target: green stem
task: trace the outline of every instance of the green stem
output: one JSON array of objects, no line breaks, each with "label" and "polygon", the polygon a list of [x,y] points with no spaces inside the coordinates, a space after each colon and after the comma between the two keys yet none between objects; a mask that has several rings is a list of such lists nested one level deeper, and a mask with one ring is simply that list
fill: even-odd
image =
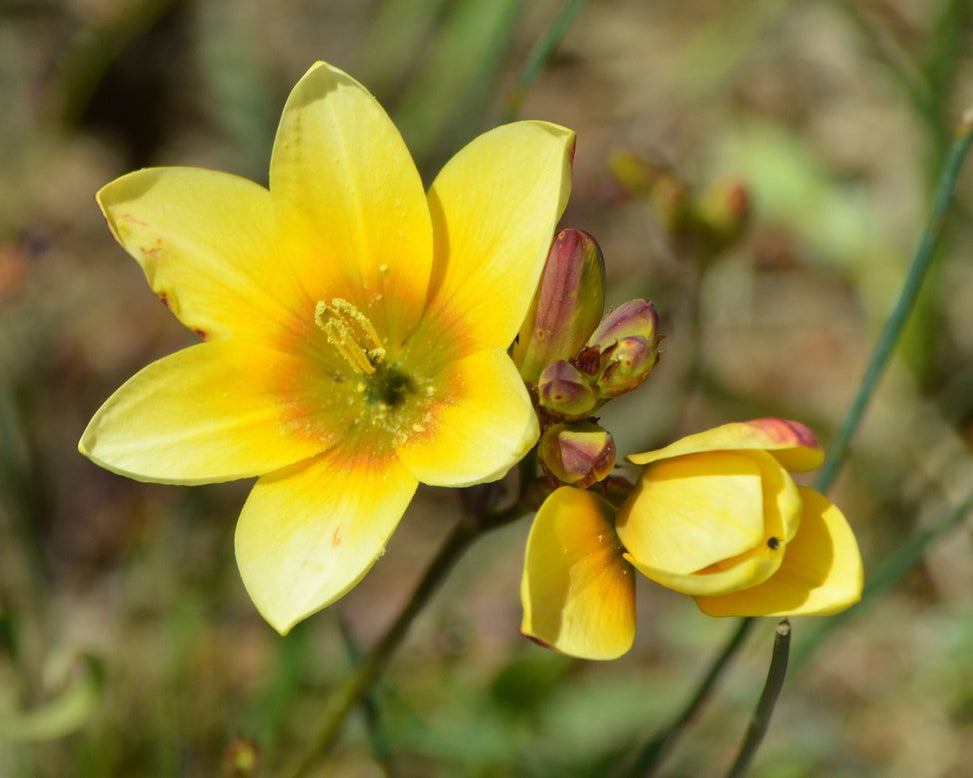
[{"label": "green stem", "polygon": [[844,459],[851,439],[856,431],[880,378],[892,355],[917,299],[920,289],[942,237],[947,212],[963,162],[973,139],[973,109],[968,109],[963,116],[939,180],[927,226],[895,305],[884,326],[853,402],[833,443],[826,461],[815,482],[815,488],[824,493],[831,486]]},{"label": "green stem", "polygon": [[[973,139],[973,109],[968,109],[963,115],[938,183],[929,219],[911,266],[893,310],[886,322],[867,367],[858,392],[845,417],[823,467],[820,471],[814,485],[817,490],[825,492],[830,488],[847,453],[847,449],[906,323],[917,298],[922,282],[941,239],[946,216],[960,170]],[[660,742],[648,771],[640,774],[648,776],[668,750],[668,745],[692,719],[697,709],[708,697],[708,689],[729,664],[729,660],[737,651],[746,626],[752,619],[747,617],[725,646],[719,658],[700,686],[700,691],[707,690],[705,694],[697,693],[682,714],[659,736],[649,743],[643,754],[653,752],[653,743]],[[753,756],[752,752],[740,769],[745,770]],[[634,771],[628,774],[633,778],[641,773]],[[759,740],[752,748],[756,750]]]},{"label": "green stem", "polygon": [[766,732],[786,676],[791,638],[791,627],[786,619],[779,623],[776,629],[772,657],[765,685],[737,758],[727,774],[727,778],[742,778],[750,764]]},{"label": "green stem", "polygon": [[550,58],[558,44],[586,3],[586,0],[567,0],[559,15],[553,21],[534,49],[519,76],[515,87],[507,101],[507,106],[502,119],[502,123],[511,122],[516,116],[524,98]]},{"label": "green stem", "polygon": [[625,778],[647,778],[655,773],[656,769],[671,749],[677,737],[692,720],[698,711],[711,695],[718,679],[726,666],[741,647],[755,622],[753,618],[742,619],[724,649],[712,664],[707,674],[702,680],[695,693],[679,715],[674,719],[668,727],[647,743],[631,767],[625,774]]},{"label": "green stem", "polygon": [[301,760],[285,773],[293,778],[306,777],[316,762],[333,748],[349,713],[359,704],[386,668],[391,658],[405,637],[411,624],[423,609],[457,561],[474,540],[491,530],[512,522],[527,513],[519,502],[502,512],[486,513],[479,517],[465,516],[454,528],[430,563],[409,600],[377,644],[362,660],[353,673],[328,699],[323,722],[313,745]]}]

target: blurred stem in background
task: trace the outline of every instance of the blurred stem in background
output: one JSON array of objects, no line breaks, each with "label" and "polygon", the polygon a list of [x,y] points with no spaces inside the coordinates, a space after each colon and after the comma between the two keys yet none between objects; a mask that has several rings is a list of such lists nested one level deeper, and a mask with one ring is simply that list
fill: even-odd
[{"label": "blurred stem in background", "polygon": [[[824,494],[831,487],[847,455],[850,443],[878,386],[879,381],[902,335],[942,238],[948,211],[960,172],[973,139],[973,107],[964,113],[940,175],[928,221],[908,273],[893,308],[879,337],[858,389],[825,462],[815,481],[814,488]],[[636,778],[654,775],[674,741],[694,718],[711,693],[715,684],[739,650],[753,620],[747,618],[742,620],[691,698],[690,705],[644,747],[627,777]],[[973,494],[963,504],[930,530],[914,538],[884,565],[865,590],[863,602],[901,578],[921,557],[923,552],[934,539],[958,525],[973,504]],[[729,774],[736,778],[743,775],[765,731],[773,705],[766,709],[767,686],[756,716],[765,723],[748,731],[741,753],[742,763],[736,763]],[[827,624],[844,623],[860,611],[860,606],[828,620]],[[783,670],[779,674],[769,673],[768,685],[783,683]],[[823,630],[814,643],[820,642]]]}]

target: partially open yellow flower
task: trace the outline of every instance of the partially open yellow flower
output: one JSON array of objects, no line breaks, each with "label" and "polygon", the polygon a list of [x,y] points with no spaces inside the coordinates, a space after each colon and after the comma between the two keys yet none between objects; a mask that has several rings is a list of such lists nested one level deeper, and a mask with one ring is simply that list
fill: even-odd
[{"label": "partially open yellow flower", "polygon": [[192,484],[260,476],[237,523],[236,555],[244,582],[260,612],[281,633],[351,589],[377,559],[420,483],[458,487],[500,478],[538,439],[537,422],[521,378],[506,352],[530,304],[557,222],[569,195],[573,133],[559,126],[527,121],[498,128],[474,140],[448,163],[426,193],[402,138],[375,99],[346,73],[319,62],[297,83],[284,108],[270,163],[270,188],[219,172],[187,168],[146,169],[124,176],[101,189],[97,199],[116,238],[141,265],[152,288],[177,317],[205,341],[150,364],[120,388],[100,409],[81,438],[80,451],[108,469],[137,479]]},{"label": "partially open yellow flower", "polygon": [[841,511],[815,490],[796,486],[788,471],[806,471],[820,466],[824,456],[810,430],[796,422],[771,418],[726,425],[684,438],[660,450],[629,456],[633,463],[646,466],[633,491],[618,510],[595,494],[565,487],[552,494],[538,512],[528,542],[522,589],[525,634],[562,651],[589,658],[612,659],[631,648],[635,624],[633,569],[671,589],[694,596],[702,612],[717,616],[823,615],[846,609],[860,599],[863,583],[862,561],[854,535]]}]

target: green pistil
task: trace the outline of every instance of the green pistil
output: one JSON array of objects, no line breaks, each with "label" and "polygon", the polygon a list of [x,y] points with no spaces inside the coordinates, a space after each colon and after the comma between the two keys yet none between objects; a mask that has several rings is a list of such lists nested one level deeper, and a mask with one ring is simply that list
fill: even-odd
[{"label": "green pistil", "polygon": [[364,380],[364,393],[369,402],[373,403],[378,402],[389,407],[396,407],[402,404],[408,395],[415,393],[416,387],[411,377],[399,370],[397,366],[390,366],[380,363],[374,372]]}]

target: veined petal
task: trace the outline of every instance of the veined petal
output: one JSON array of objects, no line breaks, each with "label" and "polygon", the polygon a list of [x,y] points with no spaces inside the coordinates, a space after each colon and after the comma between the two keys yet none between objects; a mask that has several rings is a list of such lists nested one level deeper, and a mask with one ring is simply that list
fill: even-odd
[{"label": "veined petal", "polygon": [[418,484],[393,456],[381,456],[362,444],[341,445],[314,459],[263,477],[257,482],[244,507],[236,529],[236,557],[245,587],[263,617],[282,634],[286,634],[295,624],[341,597],[357,584],[383,552],[386,543],[399,522]]},{"label": "veined petal", "polygon": [[540,122],[520,122],[493,129],[472,141],[449,161],[430,187],[428,197],[433,223],[435,246],[431,307],[433,315],[450,318],[458,313],[463,317],[463,334],[470,339],[467,351],[509,346],[516,335],[532,300],[553,236],[553,230],[564,209],[570,190],[570,171],[574,145],[574,133],[556,125]]},{"label": "veined petal", "polygon": [[863,584],[863,566],[858,546],[852,531],[841,511],[822,495],[811,489],[799,487],[803,503],[803,511],[799,532],[788,546],[780,570],[764,583],[753,588],[718,597],[696,597],[697,604],[704,613],[715,616],[755,616],[826,615],[844,610],[860,600]]},{"label": "veined petal", "polygon": [[130,379],[105,402],[86,428],[79,445],[80,451],[102,467],[138,480],[190,484],[232,480],[267,473],[319,453],[331,443],[325,438],[290,433],[301,426],[302,410],[280,400],[271,389],[278,375],[297,370],[284,355],[254,345],[245,349],[231,342],[197,344],[153,362]]},{"label": "veined petal", "polygon": [[408,469],[421,482],[437,486],[463,486],[495,480],[501,477],[528,452],[537,440],[539,432],[536,416],[521,378],[507,353],[498,349],[479,352],[446,366],[434,380],[436,392],[423,419],[397,447],[397,452]]},{"label": "veined petal", "polygon": [[99,191],[96,197],[114,237],[139,262],[153,291],[187,327],[210,339],[224,339],[236,334],[252,338],[286,320],[300,288],[286,271],[288,252],[268,190],[250,181],[224,173],[192,168],[156,168],[136,171],[111,182]]},{"label": "veined petal", "polygon": [[421,178],[397,129],[372,95],[352,77],[325,63],[316,63],[297,84],[286,102],[274,145],[270,170],[270,183],[272,195],[306,214],[306,228],[315,233],[313,261],[339,275],[335,284],[314,293],[351,300],[370,320],[394,344],[402,341],[421,317],[428,289],[432,260],[432,229]]},{"label": "veined petal", "polygon": [[589,659],[614,659],[627,652],[632,645],[635,629],[635,584],[632,568],[622,558],[622,548],[613,529],[614,507],[591,492],[563,486],[547,498],[535,517],[527,543],[525,564],[521,587],[523,611],[522,631],[526,636],[571,655]]},{"label": "veined petal", "polygon": [[686,454],[715,451],[763,449],[774,455],[788,471],[797,472],[815,469],[823,463],[824,455],[811,431],[799,422],[774,418],[767,418],[728,424],[684,437],[664,448],[639,454],[629,455],[628,460],[637,465],[644,465],[656,461]]},{"label": "veined petal", "polygon": [[686,576],[757,547],[764,539],[764,516],[760,467],[746,455],[721,452],[708,452],[654,462],[647,467],[632,493],[619,510],[616,525],[619,538],[639,568]]}]

